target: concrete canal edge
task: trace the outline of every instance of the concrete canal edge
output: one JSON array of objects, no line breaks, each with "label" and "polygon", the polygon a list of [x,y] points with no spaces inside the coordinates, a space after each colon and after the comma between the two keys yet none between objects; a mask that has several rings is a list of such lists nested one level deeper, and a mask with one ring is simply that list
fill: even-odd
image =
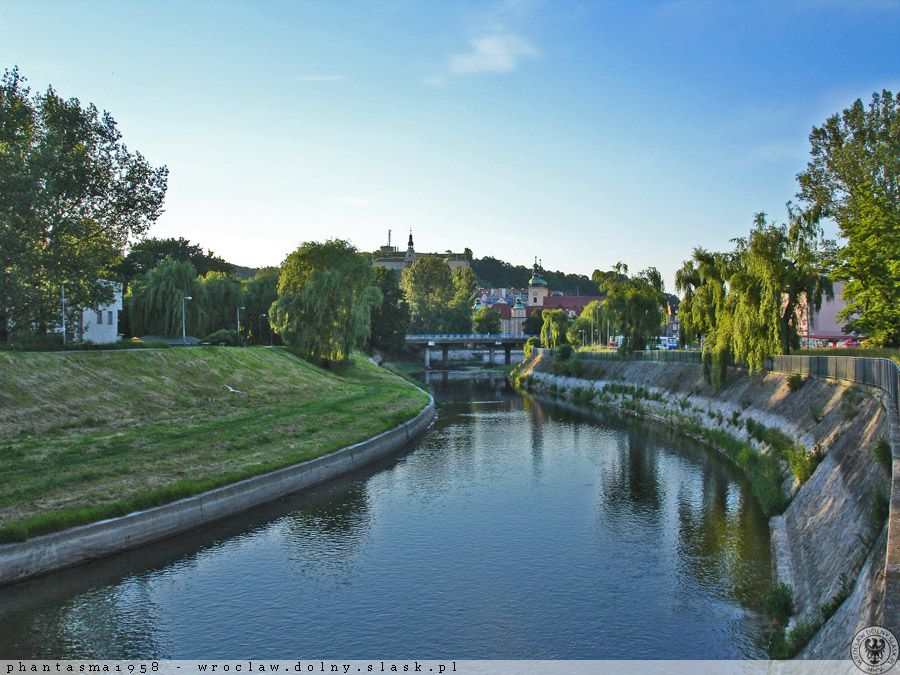
[{"label": "concrete canal edge", "polygon": [[102,521],[32,538],[24,542],[0,545],[0,585],[7,585],[165,539],[188,531],[201,525],[233,516],[284,496],[318,484],[371,463],[403,447],[420,436],[431,424],[435,416],[435,401],[429,393],[429,402],[415,417],[391,429],[368,439],[314,459],[257,476],[157,507]]}]

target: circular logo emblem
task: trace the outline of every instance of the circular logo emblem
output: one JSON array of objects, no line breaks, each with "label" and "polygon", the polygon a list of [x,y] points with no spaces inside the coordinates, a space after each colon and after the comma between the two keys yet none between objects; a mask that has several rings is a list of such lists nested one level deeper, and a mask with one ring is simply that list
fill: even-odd
[{"label": "circular logo emblem", "polygon": [[889,671],[898,661],[898,640],[892,632],[882,627],[876,626],[870,626],[858,632],[854,638],[851,647],[851,655],[854,663],[863,672],[876,675]]}]

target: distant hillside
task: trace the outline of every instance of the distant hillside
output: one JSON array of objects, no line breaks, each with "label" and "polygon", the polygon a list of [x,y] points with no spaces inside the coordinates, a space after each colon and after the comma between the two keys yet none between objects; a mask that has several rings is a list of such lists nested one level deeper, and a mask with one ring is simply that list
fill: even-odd
[{"label": "distant hillside", "polygon": [[233,265],[234,273],[237,278],[242,280],[254,278],[261,268],[254,268],[237,265]]},{"label": "distant hillside", "polygon": [[[497,288],[526,288],[533,273],[531,269],[521,265],[514,266],[507,262],[487,256],[479,259],[473,259],[471,264],[481,284],[486,287]],[[548,271],[539,267],[540,274],[548,283],[550,289],[568,294],[595,295],[599,293],[598,285],[585,275],[577,274],[569,274],[559,271]]]}]

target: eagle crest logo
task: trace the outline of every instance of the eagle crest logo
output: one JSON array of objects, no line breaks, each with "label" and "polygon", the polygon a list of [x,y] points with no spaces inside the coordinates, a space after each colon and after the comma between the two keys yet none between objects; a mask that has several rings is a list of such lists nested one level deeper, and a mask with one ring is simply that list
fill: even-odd
[{"label": "eagle crest logo", "polygon": [[854,664],[863,672],[872,675],[877,675],[888,672],[898,662],[898,642],[896,636],[888,629],[878,626],[871,626],[859,631],[854,638],[851,647],[851,654]]}]

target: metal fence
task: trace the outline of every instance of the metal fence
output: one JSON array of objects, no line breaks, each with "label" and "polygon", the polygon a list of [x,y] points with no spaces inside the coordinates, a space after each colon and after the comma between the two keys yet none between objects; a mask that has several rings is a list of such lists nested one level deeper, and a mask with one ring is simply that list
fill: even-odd
[{"label": "metal fence", "polygon": [[702,355],[700,351],[666,350],[646,350],[621,354],[616,351],[579,351],[579,357],[586,360],[615,361],[627,360],[632,361],[650,361],[679,363],[700,365],[702,361]]}]

